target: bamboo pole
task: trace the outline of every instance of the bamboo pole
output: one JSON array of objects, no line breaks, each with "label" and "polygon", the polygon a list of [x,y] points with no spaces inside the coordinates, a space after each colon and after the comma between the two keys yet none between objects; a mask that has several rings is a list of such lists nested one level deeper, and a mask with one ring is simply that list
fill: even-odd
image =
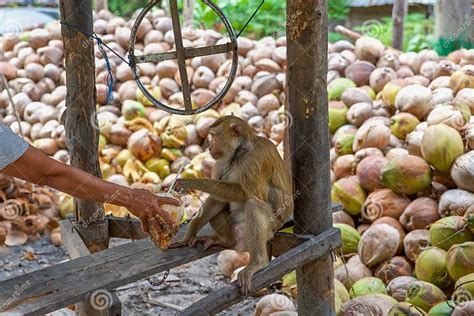
[{"label": "bamboo pole", "polygon": [[407,14],[408,10],[408,0],[395,0],[393,5],[392,16],[393,22],[392,41],[392,45],[395,49],[402,50],[403,48],[404,26],[404,19]]}]

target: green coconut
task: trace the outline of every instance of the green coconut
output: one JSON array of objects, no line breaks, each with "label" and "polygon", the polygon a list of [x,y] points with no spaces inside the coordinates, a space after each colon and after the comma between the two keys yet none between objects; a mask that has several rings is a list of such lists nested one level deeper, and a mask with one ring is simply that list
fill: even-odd
[{"label": "green coconut", "polygon": [[471,241],[460,244],[456,244],[452,246],[449,250],[447,254],[447,269],[451,277],[456,281],[460,278],[469,274],[474,273],[474,242]]},{"label": "green coconut", "polygon": [[[160,87],[156,86],[146,85],[145,87],[147,90],[156,100],[161,101],[162,97],[162,93]],[[148,107],[153,105],[152,101],[147,98],[139,88],[137,88],[136,93],[136,100],[143,104],[143,105]]]},{"label": "green coconut", "polygon": [[347,124],[346,114],[348,110],[348,108],[340,101],[330,101],[329,104],[329,114],[328,112],[329,118],[329,129],[331,133],[333,133],[340,127],[346,124]]},{"label": "green coconut", "polygon": [[340,315],[341,307],[343,303],[341,299],[338,295],[335,295],[335,307],[336,315]]},{"label": "green coconut", "polygon": [[282,279],[282,286],[284,287],[293,286],[291,285],[296,285],[296,271],[293,271],[285,275]]},{"label": "green coconut", "polygon": [[472,240],[473,236],[469,229],[467,228],[466,221],[463,217],[459,216],[451,216],[442,218],[437,221],[431,225],[430,230],[430,240],[432,245],[440,248],[447,251],[451,246],[456,244],[460,244],[464,242]]},{"label": "green coconut", "polygon": [[338,135],[335,141],[334,146],[337,156],[341,156],[349,154],[353,154],[353,143],[355,136],[354,134],[340,134],[342,135]]},{"label": "green coconut", "polygon": [[100,152],[104,149],[107,144],[107,140],[105,136],[101,134],[99,136],[98,148],[99,146],[99,152]]},{"label": "green coconut", "polygon": [[362,205],[366,198],[366,194],[359,182],[356,176],[351,176],[340,179],[334,183],[332,189],[332,201],[340,203],[343,205],[345,211],[352,215],[356,215],[360,214]]},{"label": "green coconut", "polygon": [[441,288],[446,288],[452,285],[454,280],[450,277],[446,268],[446,251],[436,247],[431,247],[421,252],[417,258],[415,264],[415,274],[418,279],[431,283]]},{"label": "green coconut", "polygon": [[396,80],[387,83],[379,94],[385,104],[394,109],[396,96],[403,86],[402,82],[398,80]]},{"label": "green coconut", "polygon": [[470,121],[471,113],[471,111],[468,105],[464,103],[454,104],[454,108],[458,109],[461,113],[463,117],[464,122],[467,123]]},{"label": "green coconut", "polygon": [[387,290],[382,280],[378,278],[374,277],[367,277],[359,280],[354,283],[351,288],[349,292],[351,298],[362,296],[369,294],[387,294]]},{"label": "green coconut", "polygon": [[428,315],[429,316],[450,316],[453,310],[455,305],[455,301],[445,301],[437,304],[429,310]]},{"label": "green coconut", "polygon": [[139,102],[131,100],[125,100],[122,105],[122,113],[123,117],[127,120],[131,120],[138,117],[145,117],[145,107]]},{"label": "green coconut", "polygon": [[439,303],[446,300],[446,297],[442,290],[437,287],[429,282],[421,281],[415,281],[408,287],[405,301],[414,305],[422,309],[427,312],[434,306]]},{"label": "green coconut", "polygon": [[431,185],[432,173],[429,165],[422,158],[412,155],[406,155],[402,156],[399,156],[389,161],[381,170],[381,176],[382,184],[396,193],[410,195],[425,190]]},{"label": "green coconut", "polygon": [[[123,167],[127,162],[128,161],[134,159],[134,157],[132,153],[127,149],[123,149],[123,150],[119,152],[119,153],[113,160],[119,165]],[[153,170],[152,170],[150,171],[155,171]]]},{"label": "green coconut", "polygon": [[363,85],[365,86],[361,86],[360,89],[362,89],[369,95],[372,100],[375,100],[376,98],[376,93],[374,89],[371,86],[367,85]]},{"label": "green coconut", "polygon": [[352,80],[345,78],[336,78],[336,79],[330,82],[327,87],[328,95],[329,100],[340,100],[342,94],[346,89],[356,87],[356,85]]},{"label": "green coconut", "polygon": [[457,301],[465,301],[466,297],[469,301],[474,299],[474,273],[470,273],[461,277],[456,281],[455,286],[455,290],[453,294],[453,298]]},{"label": "green coconut", "polygon": [[396,304],[390,309],[390,310],[387,316],[423,316],[427,314],[422,310],[411,304],[406,302],[400,302]]},{"label": "green coconut", "polygon": [[455,129],[444,124],[438,124],[427,127],[424,132],[421,144],[421,151],[424,159],[438,171],[449,171],[455,160],[464,153],[464,146],[463,141],[459,133]]},{"label": "green coconut", "polygon": [[145,167],[149,170],[155,172],[159,175],[161,179],[163,179],[171,173],[170,166],[170,162],[165,159],[153,158],[147,161],[146,160]]},{"label": "green coconut", "polygon": [[357,253],[358,248],[358,244],[360,240],[361,237],[359,233],[356,229],[349,225],[341,223],[337,223],[333,225],[333,226],[340,229],[341,231],[342,247],[342,254],[345,255],[353,253]]},{"label": "green coconut", "polygon": [[339,280],[335,279],[334,278],[335,295],[339,297],[341,299],[342,303],[344,303],[350,299],[350,297],[349,293],[345,287]]},{"label": "green coconut", "polygon": [[412,132],[415,128],[420,122],[417,117],[412,114],[404,112],[401,112],[391,117],[390,127],[392,134],[400,139],[405,140],[407,135]]}]

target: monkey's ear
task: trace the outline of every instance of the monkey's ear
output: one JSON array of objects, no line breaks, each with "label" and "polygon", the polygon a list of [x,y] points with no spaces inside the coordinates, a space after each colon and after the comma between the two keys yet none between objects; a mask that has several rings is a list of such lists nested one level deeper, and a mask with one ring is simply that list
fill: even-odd
[{"label": "monkey's ear", "polygon": [[238,124],[235,124],[230,126],[230,130],[233,136],[235,137],[239,137],[243,135],[243,130],[242,126]]}]

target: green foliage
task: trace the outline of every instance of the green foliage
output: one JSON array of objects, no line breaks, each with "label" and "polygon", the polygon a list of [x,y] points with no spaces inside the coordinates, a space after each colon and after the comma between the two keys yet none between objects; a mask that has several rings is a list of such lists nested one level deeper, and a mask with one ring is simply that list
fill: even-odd
[{"label": "green foliage", "polygon": [[149,2],[148,0],[134,0],[130,1],[118,0],[110,0],[108,1],[109,9],[110,11],[119,16],[124,17],[128,17],[132,15],[135,11],[141,9],[146,6]]},{"label": "green foliage", "polygon": [[340,21],[345,19],[350,11],[349,0],[329,0],[328,3],[328,19],[331,21]]},{"label": "green foliage", "polygon": [[[405,20],[404,29],[404,38],[403,47],[404,51],[410,51],[417,52],[426,48],[432,48],[434,44],[434,22],[432,18],[428,19],[422,14],[418,13],[408,14]],[[376,21],[372,23],[357,27],[354,29],[364,34],[377,38],[388,46],[392,46],[392,37],[393,21],[391,17],[384,17],[381,22]]]}]

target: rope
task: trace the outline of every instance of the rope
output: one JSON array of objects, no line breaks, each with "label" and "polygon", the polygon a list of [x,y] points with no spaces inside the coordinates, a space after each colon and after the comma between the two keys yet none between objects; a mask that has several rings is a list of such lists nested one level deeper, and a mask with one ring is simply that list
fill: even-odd
[{"label": "rope", "polygon": [[243,27],[239,32],[237,36],[235,37],[239,38],[241,34],[242,34],[249,24],[250,23],[261,8],[263,5],[265,1],[266,0],[262,0],[262,1],[250,17],[246,22]]}]

